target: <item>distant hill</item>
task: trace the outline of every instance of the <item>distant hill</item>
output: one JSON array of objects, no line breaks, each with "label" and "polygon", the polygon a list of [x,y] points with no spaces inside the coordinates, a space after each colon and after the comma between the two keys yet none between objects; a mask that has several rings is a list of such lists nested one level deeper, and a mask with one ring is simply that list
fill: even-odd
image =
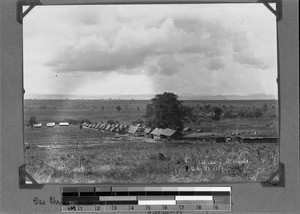
[{"label": "distant hill", "polygon": [[[57,99],[61,100],[70,99],[87,99],[91,100],[98,99],[119,99],[128,100],[132,99],[137,100],[147,100],[151,99],[156,95],[154,94],[147,94],[125,95],[83,95],[71,94],[73,95],[67,94],[26,94],[24,95],[25,99]],[[182,100],[265,100],[276,99],[278,98],[274,95],[267,94],[261,93],[256,93],[258,94],[240,95],[179,95],[179,99]]]},{"label": "distant hill", "polygon": [[109,100],[107,99],[121,99],[128,100],[132,99],[141,100],[148,100],[152,99],[155,95],[154,94],[150,94],[130,95],[89,95],[71,94],[26,94],[24,95],[25,99],[56,99],[60,100],[71,99],[86,99],[90,100],[101,99]]},{"label": "distant hill", "polygon": [[265,100],[276,99],[278,98],[274,95],[272,95],[261,93],[257,93],[259,94],[240,95],[208,95],[184,96],[180,96],[178,97],[182,100]]}]

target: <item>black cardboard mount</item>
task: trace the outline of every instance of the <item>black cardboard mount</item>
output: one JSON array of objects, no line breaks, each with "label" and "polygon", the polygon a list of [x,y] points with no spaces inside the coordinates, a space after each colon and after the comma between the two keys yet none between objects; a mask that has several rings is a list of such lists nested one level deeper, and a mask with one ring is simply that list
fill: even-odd
[{"label": "black cardboard mount", "polygon": [[25,168],[25,164],[23,164],[23,165],[19,167],[19,188],[22,189],[42,189],[44,185],[45,184],[40,184],[27,172]]},{"label": "black cardboard mount", "polygon": [[[258,0],[258,3],[263,3],[276,17],[277,21],[280,21],[282,18],[282,0]],[[270,5],[270,3],[275,3],[276,5],[276,9],[272,8]]]},{"label": "black cardboard mount", "polygon": [[[267,181],[260,182],[263,187],[285,187],[285,166],[283,163],[279,162],[279,167],[271,176]],[[19,188],[22,189],[42,189],[44,185],[45,184],[38,184],[34,179],[25,169],[25,164],[23,164],[23,165],[19,167]],[[41,5],[41,4],[40,0],[18,0],[17,5],[17,20],[19,23],[23,23],[23,18],[37,5]],[[282,0],[257,0],[258,3],[263,3],[276,17],[279,22],[282,18]],[[271,3],[275,3],[276,5],[276,9],[273,9],[269,4]],[[22,7],[25,6],[29,6],[23,13]],[[280,179],[274,179],[278,174],[279,178]],[[29,180],[30,184],[26,182],[26,179]],[[23,90],[23,94],[25,92],[24,88]]]},{"label": "black cardboard mount", "polygon": [[[279,162],[279,167],[271,176],[267,181],[261,182],[260,182],[263,187],[285,187],[285,165],[283,163]],[[275,181],[275,179],[278,174],[279,179],[278,180],[276,179]]]},{"label": "black cardboard mount", "polygon": [[[17,22],[21,24],[23,23],[23,18],[37,5],[41,5],[41,4],[40,0],[18,0],[17,5]],[[28,7],[23,13],[23,6],[28,6]]]}]

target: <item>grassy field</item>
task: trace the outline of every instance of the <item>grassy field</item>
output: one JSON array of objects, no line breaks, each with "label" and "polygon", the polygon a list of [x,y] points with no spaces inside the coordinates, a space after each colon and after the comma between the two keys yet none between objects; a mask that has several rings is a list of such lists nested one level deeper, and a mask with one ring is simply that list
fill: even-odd
[{"label": "grassy field", "polygon": [[[111,135],[93,130],[80,129],[74,125],[69,127],[58,127],[33,130],[29,128],[24,129],[32,148],[25,151],[25,160],[27,171],[40,183],[186,183],[209,182],[252,182],[266,180],[276,169],[278,165],[278,144],[259,144],[251,145],[235,143],[211,144],[207,143],[175,141],[158,141],[142,137],[134,137],[124,136],[119,139],[113,139]],[[45,133],[47,133],[47,141],[45,141]]]},{"label": "grassy field", "polygon": [[[130,123],[140,118],[145,114],[146,110],[146,105],[151,102],[148,100],[25,100],[24,107],[24,120],[25,122],[29,120],[30,116],[34,115],[39,122],[56,121],[56,122],[63,121],[69,119],[75,119],[79,120],[83,118],[87,118],[91,121],[96,122],[105,122],[108,120],[113,120],[118,121],[121,123]],[[121,111],[116,110],[115,106],[121,106]],[[137,109],[139,106],[139,110]]]},{"label": "grassy field", "polygon": [[[143,119],[146,109],[146,105],[151,101],[143,100],[24,100],[24,134],[25,142],[31,145],[30,149],[25,149],[25,162],[27,171],[40,183],[181,183],[218,182],[254,182],[266,180],[278,168],[279,154],[279,145],[263,143],[259,144],[241,144],[236,142],[215,144],[186,141],[158,141],[144,137],[132,137],[125,135],[116,139],[114,133],[104,132],[88,129],[81,129],[76,125],[61,127],[32,129],[26,124],[31,116],[35,116],[38,122],[46,123],[52,121],[78,120],[87,119],[93,122],[104,122],[112,120],[125,124],[129,124],[138,119]],[[261,108],[266,102],[268,108],[260,118],[228,118],[215,121],[209,118],[200,117],[196,120],[187,122],[184,126],[189,126],[195,129],[211,130],[218,133],[238,130],[261,133],[270,136],[278,136],[278,118],[273,116],[277,114],[277,101],[273,100],[239,101],[184,101],[184,104],[194,108],[194,112],[198,112],[207,105],[223,107],[224,112],[227,108],[233,110]],[[121,106],[121,110],[117,111],[116,106]]]},{"label": "grassy field", "polygon": [[[68,119],[76,119],[87,118],[94,122],[105,122],[108,120],[116,120],[122,123],[129,123],[138,119],[143,119],[143,115],[146,113],[146,105],[150,103],[150,100],[24,100],[24,120],[25,124],[29,120],[30,116],[35,116],[39,122],[55,121],[59,122]],[[274,114],[277,114],[277,100],[243,100],[231,101],[227,100],[215,101],[209,101],[199,100],[195,101],[183,101],[183,104],[195,108],[195,112],[197,112],[197,106],[202,106],[206,105],[217,106],[228,108],[232,108],[234,110],[242,108],[247,108],[260,107],[265,103],[269,106],[268,110],[265,114],[266,116]],[[115,106],[120,106],[122,110],[117,111]]]}]

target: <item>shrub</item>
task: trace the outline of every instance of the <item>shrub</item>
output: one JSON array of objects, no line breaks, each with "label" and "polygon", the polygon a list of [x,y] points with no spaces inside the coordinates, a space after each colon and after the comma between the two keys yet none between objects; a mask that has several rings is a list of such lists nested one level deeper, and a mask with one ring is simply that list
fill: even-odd
[{"label": "shrub", "polygon": [[28,123],[32,128],[34,124],[37,124],[36,117],[35,116],[31,116]]},{"label": "shrub", "polygon": [[110,124],[114,124],[116,122],[113,120],[109,120],[105,123]]},{"label": "shrub", "polygon": [[117,111],[121,111],[122,109],[120,105],[119,106],[115,106],[115,107]]},{"label": "shrub", "polygon": [[268,104],[266,103],[265,102],[262,106],[262,111],[265,112],[268,110]]},{"label": "shrub", "polygon": [[215,107],[213,108],[214,114],[215,115],[211,118],[214,120],[220,120],[220,118],[222,114],[223,110],[219,107]]},{"label": "shrub", "polygon": [[254,115],[255,117],[259,117],[263,116],[263,111],[259,108],[255,108],[254,111]]}]

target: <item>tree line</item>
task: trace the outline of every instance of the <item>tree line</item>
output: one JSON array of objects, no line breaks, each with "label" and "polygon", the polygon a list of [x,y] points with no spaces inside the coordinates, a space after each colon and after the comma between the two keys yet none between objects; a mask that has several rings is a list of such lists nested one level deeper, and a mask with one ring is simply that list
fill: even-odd
[{"label": "tree line", "polygon": [[[252,106],[247,108],[242,107],[234,110],[233,108],[228,108],[224,105],[220,106],[211,106],[210,104],[206,104],[202,106],[198,104],[196,107],[191,107],[183,105],[182,101],[178,100],[178,95],[170,92],[166,92],[162,94],[157,94],[146,107],[146,113],[144,116],[147,125],[153,128],[169,128],[177,130],[182,130],[185,122],[190,121],[197,121],[197,119],[201,117],[201,113],[207,113],[211,119],[217,121],[222,119],[233,118],[258,118],[263,116],[267,111],[269,107],[265,102],[261,107]],[[276,118],[276,113],[271,116]]]}]

